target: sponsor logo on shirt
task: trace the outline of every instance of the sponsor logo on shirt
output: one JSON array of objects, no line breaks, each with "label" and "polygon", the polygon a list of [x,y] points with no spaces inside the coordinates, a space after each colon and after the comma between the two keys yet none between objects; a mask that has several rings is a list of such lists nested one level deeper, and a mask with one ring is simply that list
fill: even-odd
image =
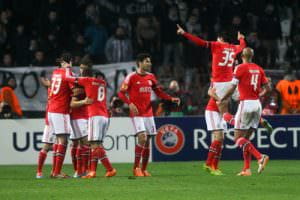
[{"label": "sponsor logo on shirt", "polygon": [[150,93],[152,90],[152,88],[150,87],[141,87],[139,90],[140,93]]}]

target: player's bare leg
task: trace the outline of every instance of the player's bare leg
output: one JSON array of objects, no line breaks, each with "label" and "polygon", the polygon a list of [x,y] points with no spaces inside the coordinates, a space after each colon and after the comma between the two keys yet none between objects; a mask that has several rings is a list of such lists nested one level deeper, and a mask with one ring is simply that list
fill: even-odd
[{"label": "player's bare leg", "polygon": [[147,134],[144,130],[143,132],[137,133],[137,143],[135,147],[135,158],[134,162],[133,171],[134,176],[136,176],[140,177],[144,176],[144,175],[140,167],[140,162],[142,155],[143,150],[147,140]]},{"label": "player's bare leg", "polygon": [[45,143],[39,153],[38,162],[36,177],[36,178],[40,179],[38,178],[43,178],[43,174],[42,171],[45,161],[47,157],[48,152],[52,149],[53,144],[51,143]]},{"label": "player's bare leg", "polygon": [[66,151],[68,142],[68,134],[58,134],[56,135],[57,139],[57,146],[56,157],[56,161],[53,174],[53,178],[68,178],[70,177],[66,175],[61,173],[62,166],[64,161]]},{"label": "player's bare leg", "polygon": [[142,169],[141,167],[142,172],[145,177],[151,176],[151,175],[147,170],[147,166],[149,161],[150,151],[150,144],[151,136],[147,135],[146,143],[145,143],[142,153]]},{"label": "player's bare leg", "polygon": [[[221,102],[220,102],[217,104],[218,106],[219,111],[221,115],[222,116],[225,114],[223,113],[228,113],[229,102],[230,100],[228,97],[227,99]],[[223,118],[225,117],[222,117],[221,125],[222,123],[222,129],[223,127],[224,131],[227,131],[227,126],[226,122],[227,123],[225,119]]]}]

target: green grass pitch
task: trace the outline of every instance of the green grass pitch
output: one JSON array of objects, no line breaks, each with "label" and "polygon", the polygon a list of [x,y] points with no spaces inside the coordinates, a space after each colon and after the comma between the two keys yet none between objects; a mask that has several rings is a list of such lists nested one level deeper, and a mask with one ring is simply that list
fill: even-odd
[{"label": "green grass pitch", "polygon": [[[0,166],[0,200],[13,199],[37,199],[41,200],[46,199],[95,199],[118,200],[158,200],[162,199],[171,200],[275,200],[295,200],[300,199],[300,161],[297,160],[293,161],[280,160],[274,161],[271,160],[264,172],[260,175],[256,174],[257,164],[253,162],[252,167],[253,176],[249,177],[237,177],[236,174],[241,169],[242,161],[221,161],[221,167],[226,175],[217,177],[210,175],[202,169],[203,162],[166,162],[150,163],[149,170],[152,174],[152,177],[146,177],[136,178],[132,177],[131,164],[113,164],[118,171],[117,177],[109,178],[103,178],[104,172],[102,166],[98,166],[98,177],[94,179],[74,179],[54,180],[49,178],[39,179],[35,179],[35,166]],[[72,166],[68,165],[64,167],[63,171],[72,175]],[[50,166],[46,166],[44,172],[45,174],[50,172]]]}]

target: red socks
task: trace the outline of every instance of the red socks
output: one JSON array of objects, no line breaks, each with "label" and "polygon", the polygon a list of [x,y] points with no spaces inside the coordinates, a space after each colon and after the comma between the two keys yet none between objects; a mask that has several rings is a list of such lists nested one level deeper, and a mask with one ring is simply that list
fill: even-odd
[{"label": "red socks", "polygon": [[62,166],[64,161],[66,150],[66,146],[61,144],[58,144],[57,146],[56,161],[54,171],[54,175],[57,175],[61,173]]},{"label": "red socks", "polygon": [[76,170],[78,175],[80,175],[84,172],[82,172],[82,167],[83,163],[82,160],[83,162],[82,157],[82,150],[81,146],[79,146],[77,147],[76,156]]},{"label": "red socks", "polygon": [[92,149],[91,157],[90,170],[90,171],[94,171],[96,172],[98,162],[98,158],[100,160],[103,165],[106,169],[108,171],[114,170],[113,169],[113,168],[108,158],[107,158],[105,150],[101,147],[97,147],[94,149]]},{"label": "red socks", "polygon": [[89,161],[90,147],[86,145],[85,145],[83,146],[82,147],[81,155],[82,163],[82,173],[84,173],[88,171],[89,167]]},{"label": "red socks", "polygon": [[210,166],[215,169],[218,169],[218,164],[221,156],[222,146],[222,142],[218,141],[219,140],[214,140],[210,146],[206,162],[207,167],[208,166]]},{"label": "red socks", "polygon": [[73,145],[72,144],[71,151],[71,157],[74,170],[75,171],[77,171],[77,146]]},{"label": "red socks", "polygon": [[43,149],[39,152],[38,163],[37,172],[40,173],[42,172],[42,167],[43,169],[44,163],[45,161],[47,156],[47,152]]},{"label": "red socks", "polygon": [[143,147],[141,145],[137,144],[136,143],[135,150],[135,154],[134,167],[132,168],[136,169],[134,168],[139,168],[140,166],[140,160],[142,155]]},{"label": "red socks", "polygon": [[261,154],[254,146],[250,141],[243,137],[239,137],[241,138],[238,138],[236,142],[239,146],[239,147],[243,149],[243,151],[247,151],[248,152],[252,155],[258,160],[261,159],[262,155]]},{"label": "red socks", "polygon": [[243,170],[250,169],[251,160],[252,156],[250,153],[250,152],[243,150],[244,165],[244,166]]},{"label": "red socks", "polygon": [[98,148],[94,148],[96,149],[91,149],[90,162],[90,171],[95,172],[96,172],[97,168],[99,153],[98,152]]},{"label": "red socks", "polygon": [[149,147],[145,147],[144,149],[143,147],[142,156],[142,171],[146,170],[148,163],[149,159],[150,151]]},{"label": "red socks", "polygon": [[51,175],[55,174],[54,173],[56,163],[57,151],[58,144],[53,144],[53,153],[52,164],[52,168]]},{"label": "red socks", "polygon": [[99,147],[99,159],[103,165],[106,169],[108,171],[109,171],[113,170],[112,166],[108,158],[107,158],[105,150],[101,147]]}]

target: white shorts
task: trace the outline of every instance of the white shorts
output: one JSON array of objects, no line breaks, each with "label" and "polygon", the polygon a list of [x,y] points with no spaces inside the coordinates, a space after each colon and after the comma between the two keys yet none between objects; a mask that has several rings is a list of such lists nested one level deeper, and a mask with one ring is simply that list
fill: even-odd
[{"label": "white shorts", "polygon": [[100,141],[102,142],[106,134],[109,124],[109,118],[102,116],[93,116],[88,119],[88,141]]},{"label": "white shorts", "polygon": [[72,128],[70,138],[72,140],[74,140],[82,138],[88,135],[88,120],[86,119],[74,119],[76,120],[71,120],[71,124]]},{"label": "white shorts", "polygon": [[[231,80],[230,82],[213,82],[213,87],[216,88],[216,92],[217,96],[221,98],[222,97],[223,97],[231,86],[232,84]],[[232,95],[233,96],[231,96],[233,100],[238,101],[239,99],[239,93],[237,87],[236,89]]]},{"label": "white shorts", "polygon": [[54,133],[49,125],[45,125],[43,133],[42,142],[44,143],[48,143],[53,144],[55,140],[55,136]]},{"label": "white shorts", "polygon": [[54,113],[48,112],[48,119],[50,128],[52,129],[55,135],[62,134],[70,134],[71,132],[70,115],[68,114]]},{"label": "white shorts", "polygon": [[236,129],[247,130],[250,128],[254,128],[255,129],[258,127],[261,116],[262,108],[261,109],[261,104],[259,100],[243,100],[245,101],[240,101],[237,112],[235,116],[235,124],[234,128]]},{"label": "white shorts", "polygon": [[221,124],[222,120],[222,117],[220,113],[215,111],[213,111],[205,110],[205,117],[207,128],[208,131],[221,130],[223,130],[222,123]]},{"label": "white shorts", "polygon": [[156,128],[155,124],[154,117],[133,117],[131,118],[132,120],[135,131],[136,134],[142,132],[147,132],[148,135],[156,135]]}]

